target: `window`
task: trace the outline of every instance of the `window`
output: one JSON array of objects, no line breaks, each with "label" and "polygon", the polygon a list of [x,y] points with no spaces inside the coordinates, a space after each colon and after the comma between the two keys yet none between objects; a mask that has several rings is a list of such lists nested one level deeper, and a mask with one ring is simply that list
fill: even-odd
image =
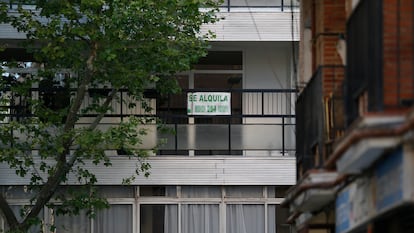
[{"label": "window", "polygon": [[221,198],[221,188],[218,186],[182,186],[181,189],[181,197],[188,198]]},{"label": "window", "polygon": [[94,229],[94,233],[120,233],[118,232],[127,233],[132,233],[133,220],[133,216],[132,212],[133,210],[132,205],[113,204],[107,209],[100,210],[97,214],[93,222]]},{"label": "window", "polygon": [[287,190],[291,187],[289,186],[268,186],[268,197],[271,198],[284,198],[287,192]]},{"label": "window", "polygon": [[73,216],[63,215],[55,216],[54,219],[54,225],[56,228],[55,232],[58,233],[90,233],[91,231],[91,219],[86,215],[84,211],[82,211],[79,215]]},{"label": "window", "polygon": [[226,212],[227,210],[226,221],[226,233],[265,233],[265,218],[264,205],[242,204],[233,204],[227,205]]},{"label": "window", "polygon": [[146,197],[157,196],[177,197],[176,193],[177,191],[175,186],[140,186],[140,196]]},{"label": "window", "polygon": [[206,57],[200,58],[200,59],[197,64],[193,66],[193,69],[198,70],[242,70],[243,65],[242,52],[240,51],[209,51],[208,55]]},{"label": "window", "polygon": [[259,186],[228,186],[230,187],[226,187],[226,197],[241,198],[259,198],[263,197],[263,187]]},{"label": "window", "polygon": [[49,108],[51,110],[60,110],[68,106],[70,102],[70,96],[68,84],[66,82],[67,77],[68,79],[69,74],[58,73],[53,77],[44,78],[39,84],[40,95],[40,99],[41,99],[45,107]]},{"label": "window", "polygon": [[156,204],[154,205],[141,205],[140,210],[140,233],[178,233],[178,210],[177,205],[172,205]]},{"label": "window", "polygon": [[182,233],[219,233],[219,205],[191,204],[183,204],[182,207],[181,221],[182,227]]},{"label": "window", "polygon": [[[289,233],[289,225],[285,223],[288,216],[288,209],[281,208],[279,204],[281,200],[277,199],[277,190],[285,190],[288,186],[172,186],[149,186],[131,187],[140,189],[140,195],[136,198],[131,198],[129,189],[125,189],[120,185],[120,192],[113,192],[118,186],[98,187],[98,189],[105,191],[111,208],[98,211],[95,218],[90,219],[83,210],[78,216],[61,215],[57,216],[56,212],[51,208],[41,212],[39,216],[45,227],[36,226],[29,232],[61,233],[116,233],[121,232],[130,233],[134,232],[147,233],[284,233]],[[4,220],[0,217],[0,230],[5,228]],[[17,213],[22,207],[16,204],[12,209]],[[51,224],[57,228],[54,232],[50,231]],[[28,201],[27,197],[23,199]]]},{"label": "window", "polygon": [[[287,186],[204,186],[177,186],[177,197],[162,197],[158,196],[138,198],[140,209],[139,225],[142,233],[178,233],[178,228],[181,233],[288,233],[289,225],[285,224],[287,218],[288,209],[280,208],[279,204],[281,200],[275,197],[288,188]],[[266,190],[269,195],[266,195]]]},{"label": "window", "polygon": [[290,225],[286,223],[287,220],[289,216],[289,211],[287,208],[283,208],[278,205],[268,205],[268,233],[289,233],[290,231]]}]

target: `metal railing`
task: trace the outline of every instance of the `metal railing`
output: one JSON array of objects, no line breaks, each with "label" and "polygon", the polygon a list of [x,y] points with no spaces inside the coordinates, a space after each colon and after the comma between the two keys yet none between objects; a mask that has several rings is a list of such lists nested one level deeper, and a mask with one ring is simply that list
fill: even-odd
[{"label": "metal railing", "polygon": [[230,12],[235,9],[250,8],[260,8],[277,9],[281,11],[299,9],[299,1],[295,0],[224,0],[220,7],[225,9],[229,12]]},{"label": "metal railing", "polygon": [[314,161],[320,161],[322,165],[323,158],[329,155],[332,149],[331,145],[341,135],[344,130],[344,122],[342,88],[342,84],[344,76],[344,66],[320,66],[317,70],[307,85],[297,99],[296,108],[296,113],[297,131],[301,133],[296,133],[297,151],[297,155],[298,161],[308,161],[304,169],[305,170],[309,169],[315,165],[308,162],[313,161],[316,155],[320,157]]},{"label": "metal railing", "polygon": [[348,47],[347,62],[347,76],[345,84],[346,109],[347,123],[349,126],[353,121],[359,117],[359,100],[366,92],[369,102],[367,107],[370,110],[378,111],[383,109],[383,98],[382,94],[383,76],[383,66],[382,62],[383,56],[382,36],[383,38],[382,25],[382,1],[372,0],[368,0],[361,3],[348,21],[347,26],[347,43]]},{"label": "metal railing", "polygon": [[[153,92],[149,91],[144,100],[152,110],[147,112],[142,108],[140,103],[128,95],[127,90],[122,90],[118,92],[115,99],[110,104],[111,111],[106,112],[101,127],[106,128],[116,124],[131,116],[142,117],[155,117],[162,120],[167,128],[175,133],[164,133],[156,130],[156,125],[148,125],[150,132],[146,144],[153,145],[161,138],[167,139],[167,143],[162,145],[159,153],[171,155],[188,154],[193,150],[195,155],[216,155],[220,154],[227,155],[294,155],[295,149],[295,116],[292,108],[297,90],[291,89],[257,90],[249,89],[239,89],[235,90],[223,89],[188,89],[179,94],[172,96],[160,96]],[[230,115],[207,116],[203,115],[187,115],[187,93],[196,91],[226,92],[231,93],[231,106],[232,110]],[[10,94],[11,100],[7,105],[0,106],[2,110],[0,114],[10,121],[34,116],[31,111],[27,101],[21,96]],[[93,112],[84,113],[79,113],[80,125],[89,123],[89,121],[98,114]],[[82,108],[86,109],[94,102],[92,97],[98,90],[89,91],[82,104]],[[44,89],[32,88],[30,92],[31,98],[41,98],[42,93],[46,93]],[[106,93],[110,89],[99,89],[99,93]],[[130,103],[135,103],[134,107],[129,107]],[[24,111],[17,111],[17,109],[24,109]],[[4,119],[2,123],[8,123]]]},{"label": "metal railing", "polygon": [[[366,112],[381,112],[389,110],[393,111],[410,107],[414,104],[414,76],[410,65],[414,65],[412,42],[411,46],[401,41],[413,41],[413,36],[409,32],[413,32],[414,18],[412,13],[404,16],[402,5],[385,1],[371,0],[361,1],[361,2],[348,20],[347,29],[348,34],[347,39],[348,48],[347,77],[345,86],[346,109],[348,118],[346,123],[349,125]],[[396,7],[389,8],[386,4],[392,4]],[[384,16],[384,9],[387,9],[387,14]]]},{"label": "metal railing", "polygon": [[10,9],[12,9],[16,8],[18,4],[29,5],[34,5],[36,4],[36,0],[0,0],[0,2],[7,3]]},{"label": "metal railing", "polygon": [[[223,0],[223,3],[219,7],[224,8],[229,12],[233,9],[242,8],[261,8],[278,9],[281,11],[291,10],[295,9],[299,9],[299,0]],[[0,2],[4,2],[8,4],[10,9],[14,9],[18,4],[31,5],[35,5],[37,1],[33,0],[0,0]]]}]

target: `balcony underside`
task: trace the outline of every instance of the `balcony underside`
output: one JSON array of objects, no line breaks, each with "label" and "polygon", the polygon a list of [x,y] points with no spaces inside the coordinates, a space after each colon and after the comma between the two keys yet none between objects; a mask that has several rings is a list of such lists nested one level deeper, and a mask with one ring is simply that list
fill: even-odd
[{"label": "balcony underside", "polygon": [[346,174],[359,174],[368,168],[384,154],[389,149],[394,147],[400,143],[400,139],[395,137],[393,138],[373,139],[369,139],[363,140],[350,148],[337,162],[337,169],[339,173]]},{"label": "balcony underside", "polygon": [[[291,185],[295,184],[296,179],[295,158],[290,157],[204,157],[152,157],[147,160],[151,164],[150,177],[139,176],[131,183],[134,185]],[[133,174],[136,168],[136,161],[123,157],[113,157],[111,167],[97,166],[88,163],[84,166],[97,175],[99,185],[117,185],[121,184],[122,179]],[[25,185],[30,181],[16,176],[14,170],[9,169],[4,163],[0,165],[0,185]],[[80,184],[74,179],[69,179],[69,184]]]}]

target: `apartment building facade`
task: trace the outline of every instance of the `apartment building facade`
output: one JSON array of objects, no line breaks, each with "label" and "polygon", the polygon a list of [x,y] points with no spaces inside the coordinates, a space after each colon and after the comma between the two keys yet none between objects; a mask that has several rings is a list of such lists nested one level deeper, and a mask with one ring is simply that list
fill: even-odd
[{"label": "apartment building facade", "polygon": [[[97,232],[180,233],[215,233],[254,232],[263,233],[290,232],[290,226],[284,223],[288,212],[280,207],[285,191],[296,182],[295,129],[295,58],[298,36],[298,1],[268,0],[250,1],[228,0],[222,4],[219,15],[224,19],[213,25],[207,25],[202,29],[216,32],[216,38],[212,41],[208,55],[195,64],[192,70],[175,75],[182,89],[182,93],[161,98],[150,91],[146,95],[149,105],[153,107],[152,114],[162,119],[176,134],[162,134],[156,131],[156,126],[147,126],[151,131],[144,139],[144,144],[151,148],[160,137],[168,139],[157,153],[147,159],[151,167],[149,177],[139,176],[128,186],[121,185],[121,179],[135,172],[136,164],[117,151],[106,151],[112,160],[112,167],[96,167],[92,165],[84,165],[97,175],[99,188],[111,205],[109,209],[99,212],[93,220],[83,214],[76,216],[57,216],[52,209],[45,208],[40,214],[45,226],[33,228],[31,232]],[[29,204],[30,193],[24,192],[28,181],[14,175],[13,171],[0,164],[0,186],[3,193],[13,205],[16,212],[24,205]],[[228,114],[189,114],[189,96],[212,95],[230,99]],[[102,122],[102,128],[119,123],[122,118],[134,115],[139,116],[143,113],[139,106],[129,110],[126,105],[113,102],[112,108],[116,110],[106,115]],[[6,25],[0,25],[0,40],[11,45],[26,37]],[[20,48],[11,46],[2,53],[2,59],[20,59],[27,62],[27,54]],[[31,74],[36,72],[36,68],[25,62],[29,67],[7,70],[8,73]],[[9,228],[4,220],[0,217],[0,230]],[[127,94],[120,91],[118,97],[128,102]],[[79,124],[91,121],[89,117],[81,117]],[[91,101],[87,97],[83,104],[86,108]],[[52,224],[58,227],[53,231],[46,227]],[[33,89],[33,94],[41,96],[39,89]],[[70,187],[76,190],[75,179]],[[4,124],[14,120],[11,115]]]},{"label": "apartment building facade", "polygon": [[313,1],[301,1],[301,34],[303,39],[300,43],[300,76],[303,86],[296,105],[297,127],[297,150],[298,184],[290,190],[282,204],[290,209],[289,221],[295,228],[295,232],[412,232],[412,187],[412,159],[414,155],[412,147],[414,78],[414,65],[413,32],[414,18],[412,1],[365,0],[347,1],[315,0]]}]

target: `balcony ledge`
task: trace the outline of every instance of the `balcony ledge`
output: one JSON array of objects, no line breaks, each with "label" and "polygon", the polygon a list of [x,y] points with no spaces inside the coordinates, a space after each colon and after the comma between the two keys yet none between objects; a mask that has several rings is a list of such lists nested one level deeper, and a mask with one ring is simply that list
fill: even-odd
[{"label": "balcony ledge", "polygon": [[370,166],[374,162],[381,157],[386,150],[396,146],[401,143],[403,139],[414,127],[414,110],[411,114],[405,115],[407,113],[398,113],[397,115],[383,114],[370,115],[366,116],[353,126],[349,128],[348,132],[336,146],[333,153],[325,163],[323,168],[330,169],[335,169],[335,164],[340,174],[351,174],[359,173]]},{"label": "balcony ledge", "polygon": [[325,206],[331,202],[335,199],[336,190],[333,186],[332,188],[326,189],[313,189],[305,191],[298,196],[293,202],[291,205],[298,211],[303,212],[313,212],[318,210]]},{"label": "balcony ledge", "polygon": [[337,169],[338,173],[343,174],[360,174],[368,168],[384,154],[387,150],[392,148],[396,146],[401,143],[400,137],[389,137],[385,138],[370,138],[362,140],[349,148],[337,162]]},{"label": "balcony ledge", "polygon": [[337,190],[337,184],[340,184],[346,177],[340,176],[337,172],[325,171],[310,171],[295,187],[291,189],[287,195],[285,201],[281,204],[285,206],[290,205],[291,212],[311,212],[316,211],[322,208],[334,200]]},{"label": "balcony ledge", "polygon": [[348,136],[343,142],[342,145],[346,145],[347,141],[352,142],[354,137],[360,140],[354,140],[336,161],[336,165],[338,173],[351,175],[360,174],[367,169],[385,153],[385,151],[394,147],[401,143],[401,135],[393,132],[404,124],[405,118],[403,115],[388,115],[368,115],[361,119],[355,126]]}]

